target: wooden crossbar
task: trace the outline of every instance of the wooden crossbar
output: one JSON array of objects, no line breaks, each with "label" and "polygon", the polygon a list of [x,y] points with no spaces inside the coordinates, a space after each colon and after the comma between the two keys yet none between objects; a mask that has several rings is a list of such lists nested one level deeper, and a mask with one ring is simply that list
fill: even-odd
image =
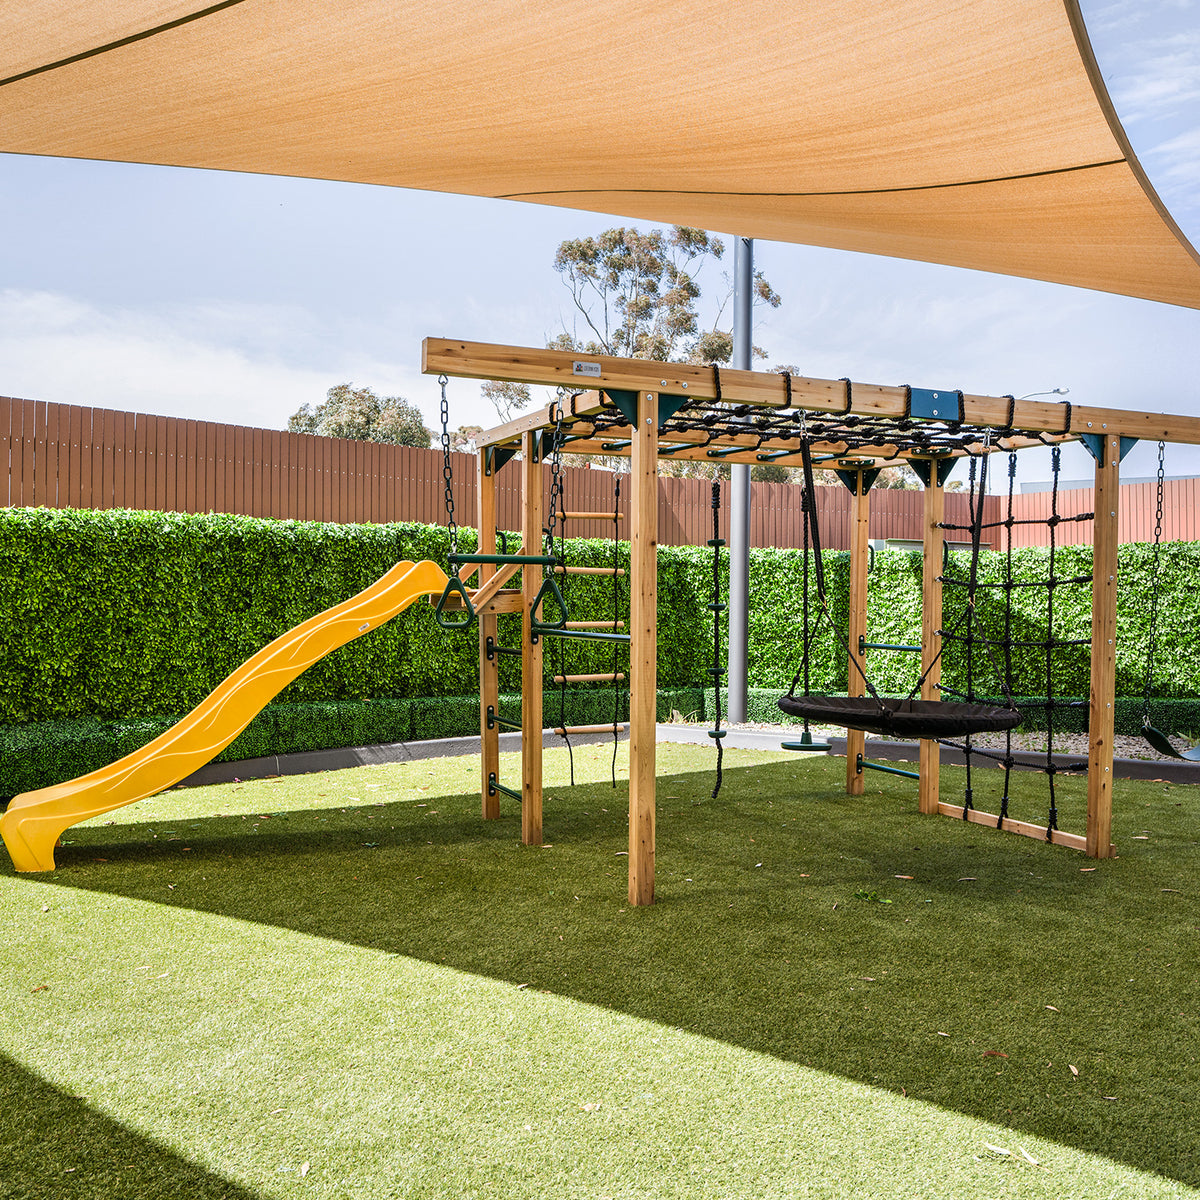
[{"label": "wooden crossbar", "polygon": [[564,518],[570,520],[584,520],[619,521],[622,515],[619,511],[609,512],[587,512],[569,511],[559,514]]},{"label": "wooden crossbar", "polygon": [[615,728],[618,732],[627,731],[629,727],[627,722],[615,724],[604,724],[569,726],[559,726],[554,728],[554,733],[560,736],[608,732],[612,732]]},{"label": "wooden crossbar", "polygon": [[625,624],[624,620],[581,620],[577,621],[567,621],[563,624],[565,629],[617,629],[624,628]]},{"label": "wooden crossbar", "polygon": [[[971,809],[966,811],[966,821],[1040,840],[1082,851],[1087,850],[1087,841],[1085,836],[1054,829],[1048,839],[1046,826],[1005,817],[1002,821],[997,815]],[[938,808],[939,814],[963,820],[962,805],[940,802]],[[1110,850],[1110,854],[1115,854],[1116,849],[1114,845]]]},{"label": "wooden crossbar", "polygon": [[604,673],[594,673],[555,675],[553,679],[554,684],[589,682],[623,682],[626,675],[622,672],[615,672]]},{"label": "wooden crossbar", "polygon": [[[525,348],[427,337],[423,344],[423,373],[558,386],[580,390],[584,387],[715,399],[714,373],[709,366],[589,355],[580,352]],[[1106,434],[1200,445],[1200,418],[1071,405],[1071,434]],[[1013,425],[1008,424],[1010,401],[1006,396],[963,394],[963,415],[965,425],[1064,434],[1068,405],[1062,402],[1031,399],[1013,401]],[[782,374],[721,368],[720,375],[722,399],[727,402],[780,408],[788,398]],[[791,376],[790,392],[792,408],[818,412],[842,412],[847,388],[843,381]],[[907,391],[903,386],[852,383],[852,411],[860,416],[904,417]],[[556,404],[481,434],[479,445],[494,445],[533,430],[552,426]],[[598,409],[604,401],[587,397],[574,401],[574,415],[586,416],[588,408]]]},{"label": "wooden crossbar", "polygon": [[598,567],[572,566],[557,565],[552,569],[558,573],[577,575],[619,577],[623,577],[626,573],[624,568]]}]

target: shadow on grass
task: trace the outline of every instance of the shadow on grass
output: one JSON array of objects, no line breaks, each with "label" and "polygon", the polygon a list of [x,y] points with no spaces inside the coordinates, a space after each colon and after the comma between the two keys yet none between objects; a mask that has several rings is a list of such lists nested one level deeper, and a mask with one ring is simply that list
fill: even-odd
[{"label": "shadow on grass", "polygon": [[[1195,1035],[1199,873],[1197,814],[1179,806],[1181,790],[1148,783],[1123,786],[1122,808],[1155,831],[1149,841],[1132,841],[1133,825],[1118,830],[1123,858],[1096,865],[1073,852],[954,821],[918,818],[907,782],[872,778],[862,798],[842,795],[839,760],[727,769],[722,797],[711,802],[709,775],[659,776],[658,904],[647,910],[625,908],[626,793],[601,784],[551,790],[546,801],[547,848],[522,848],[512,804],[500,822],[481,823],[476,796],[439,797],[425,808],[406,803],[187,822],[186,839],[152,842],[150,825],[78,830],[51,882],[233,916],[391,952],[564,995],[884,1088],[1200,1185],[1200,1076]],[[1060,784],[1065,808],[1079,807],[1074,782]],[[1041,805],[1041,781],[1014,783]]]},{"label": "shadow on grass", "polygon": [[147,1138],[139,1136],[89,1107],[82,1099],[64,1093],[31,1074],[6,1057],[0,1055],[0,1112],[4,1113],[0,1152],[0,1196],[14,1200],[112,1200],[116,1197],[160,1200],[255,1200],[257,1195],[206,1171]]}]

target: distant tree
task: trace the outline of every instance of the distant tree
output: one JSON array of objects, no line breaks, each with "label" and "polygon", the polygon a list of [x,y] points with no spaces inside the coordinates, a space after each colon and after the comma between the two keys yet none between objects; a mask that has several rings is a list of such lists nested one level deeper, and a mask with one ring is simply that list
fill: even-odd
[{"label": "distant tree", "polygon": [[289,431],[356,440],[422,447],[430,447],[432,434],[423,424],[419,410],[402,397],[396,396],[380,398],[369,387],[355,388],[348,382],[329,388],[325,402],[313,408],[306,404],[289,418],[288,427]]},{"label": "distant tree", "polygon": [[887,467],[882,470],[874,485],[877,488],[896,490],[920,490],[922,486],[918,477],[911,467],[902,464],[897,466]]},{"label": "distant tree", "polygon": [[[721,324],[733,290],[727,278],[712,312],[711,322],[702,324],[700,316],[701,287],[697,277],[705,265],[723,258],[725,243],[702,230],[674,225],[668,232],[657,228],[647,233],[628,228],[612,228],[596,236],[561,242],[553,264],[570,291],[576,315],[573,331],[565,331],[551,344],[558,348],[662,361],[728,362],[732,356],[732,332]],[[760,270],[754,276],[754,301],[778,308],[782,301]]]}]

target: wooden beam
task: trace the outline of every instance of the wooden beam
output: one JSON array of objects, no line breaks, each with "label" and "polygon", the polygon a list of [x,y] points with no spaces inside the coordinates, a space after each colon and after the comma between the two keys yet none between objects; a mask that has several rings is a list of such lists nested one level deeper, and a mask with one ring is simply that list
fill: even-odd
[{"label": "wooden beam", "polygon": [[[1082,851],[1086,849],[1086,840],[1083,835],[1068,833],[1058,830],[1052,830],[1048,839],[1046,827],[1005,817],[1002,821],[996,815],[972,809],[967,811],[966,818],[968,822],[1044,841]],[[938,805],[938,812],[942,815],[963,820],[963,806],[943,802]]]},{"label": "wooden beam", "polygon": [[[942,627],[943,599],[940,577],[942,566],[944,532],[941,526],[945,512],[945,490],[938,477],[938,460],[929,459],[930,483],[925,489],[923,512],[923,538],[921,670],[924,676],[920,695],[922,700],[939,700],[941,671],[939,631]],[[919,755],[919,811],[924,814],[937,814],[940,780],[940,743],[935,739],[921,739]]]},{"label": "wooden beam", "polygon": [[[604,388],[716,398],[711,367],[587,355],[579,353],[427,338],[423,345],[423,370],[427,373],[575,388]],[[964,424],[1008,430],[1011,405],[1013,429],[1030,432],[1113,435],[1200,445],[1200,418],[1070,405],[1063,402],[963,394]],[[779,408],[787,399],[780,373],[743,371],[723,368],[720,372],[722,398],[726,401]],[[791,383],[792,408],[818,412],[840,412],[845,405],[846,386],[842,381],[793,376]],[[852,411],[858,415],[904,417],[909,389],[895,386],[852,383]],[[1069,409],[1070,431],[1066,428]]]},{"label": "wooden beam", "polygon": [[654,902],[656,801],[655,794],[656,749],[657,649],[657,545],[658,503],[656,392],[642,392],[638,402],[639,423],[633,441],[631,472],[630,662],[628,904],[645,906]]},{"label": "wooden beam", "polygon": [[[477,614],[479,653],[479,686],[480,704],[482,816],[486,821],[500,817],[500,792],[490,792],[489,779],[499,777],[499,727],[488,728],[487,715],[489,708],[494,712],[499,711],[498,656],[489,661],[486,650],[488,639],[496,640],[497,622],[495,615]],[[477,513],[478,547],[489,553],[496,542],[496,477],[486,471],[485,453],[479,450],[477,465]],[[480,582],[486,588],[494,569],[491,565],[482,564],[479,571]]]},{"label": "wooden beam", "polygon": [[1115,684],[1116,672],[1116,624],[1120,446],[1117,437],[1105,437],[1102,442],[1102,457],[1095,470],[1091,665],[1089,707],[1089,753],[1086,851],[1090,857],[1108,857],[1112,854],[1111,839]]},{"label": "wooden beam", "polygon": [[[540,571],[527,569],[522,571],[522,657],[521,661],[522,769],[522,843],[528,845],[541,845],[543,840],[542,817],[543,642],[539,639],[535,645],[532,639],[533,606],[541,586]],[[523,435],[522,483],[523,489],[522,546],[525,553],[540,554],[542,542],[543,511],[542,466],[537,458],[534,434],[531,430]]]},{"label": "wooden beam", "polygon": [[[869,551],[868,537],[870,496],[863,470],[855,472],[856,487],[851,515],[849,602],[847,637],[849,645],[847,696],[863,696],[865,692],[862,672],[857,667],[864,667],[865,654],[859,652],[859,641],[866,633]],[[848,794],[862,794],[864,787],[864,774],[856,769],[858,756],[865,754],[865,735],[863,731],[847,729],[846,789]]]}]

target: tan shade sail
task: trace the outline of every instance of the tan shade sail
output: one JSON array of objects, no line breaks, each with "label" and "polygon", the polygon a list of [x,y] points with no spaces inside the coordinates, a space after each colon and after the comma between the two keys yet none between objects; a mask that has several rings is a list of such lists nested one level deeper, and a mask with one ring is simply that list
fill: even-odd
[{"label": "tan shade sail", "polygon": [[0,11],[0,150],[324,178],[526,200],[735,233],[976,268],[1200,307],[1200,259],[1170,219],[1134,159],[1101,85],[1073,0],[742,0],[675,0],[669,5],[636,0],[486,0],[401,3],[395,0],[233,0],[206,8],[170,0],[81,5],[75,0],[26,0]]}]

